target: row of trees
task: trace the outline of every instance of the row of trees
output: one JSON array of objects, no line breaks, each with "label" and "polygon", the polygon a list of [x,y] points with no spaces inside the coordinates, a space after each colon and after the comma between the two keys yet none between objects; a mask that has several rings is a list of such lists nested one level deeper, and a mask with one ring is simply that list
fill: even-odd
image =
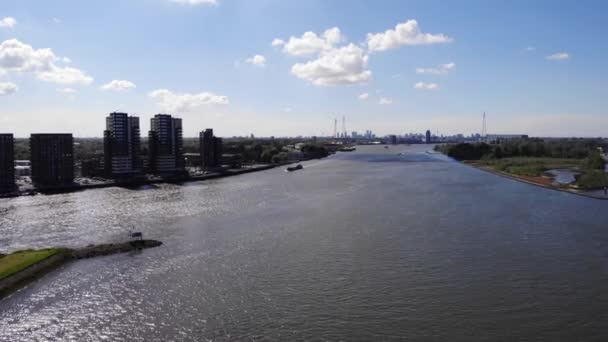
[{"label": "row of trees", "polygon": [[576,159],[581,159],[589,157],[591,155],[596,155],[593,160],[596,166],[599,165],[599,160],[603,161],[599,155],[598,150],[600,148],[607,149],[608,143],[605,139],[536,139],[519,139],[502,141],[492,145],[484,143],[466,143],[439,145],[435,148],[457,160],[478,160],[483,158],[496,159],[512,157],[542,157]]}]

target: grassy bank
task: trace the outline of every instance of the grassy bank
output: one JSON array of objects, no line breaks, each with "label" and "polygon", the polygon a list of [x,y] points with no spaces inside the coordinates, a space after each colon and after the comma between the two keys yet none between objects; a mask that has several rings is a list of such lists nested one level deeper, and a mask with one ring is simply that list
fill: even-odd
[{"label": "grassy bank", "polygon": [[19,272],[24,269],[61,252],[61,249],[45,249],[43,250],[28,250],[15,252],[11,254],[0,257],[0,280]]},{"label": "grassy bank", "polygon": [[537,177],[541,176],[545,171],[553,169],[577,169],[583,160],[579,159],[568,159],[560,158],[538,157],[512,157],[514,158],[491,159],[483,159],[475,162],[479,165],[492,168],[497,171],[505,172],[510,174],[522,176]]},{"label": "grassy bank", "polygon": [[[541,139],[520,139],[491,143],[464,143],[437,145],[435,149],[457,160],[482,168],[542,185],[577,190],[596,190],[608,186],[608,175],[603,171],[606,163],[601,154],[602,151],[608,150],[607,141],[594,139],[562,139],[545,141]],[[573,171],[577,174],[575,183],[566,185],[555,183],[553,177],[546,174],[545,172],[553,169],[565,169]]]}]

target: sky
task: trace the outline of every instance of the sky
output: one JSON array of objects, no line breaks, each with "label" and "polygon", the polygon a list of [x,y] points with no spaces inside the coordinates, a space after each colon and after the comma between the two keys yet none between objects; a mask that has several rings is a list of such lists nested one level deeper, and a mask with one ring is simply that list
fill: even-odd
[{"label": "sky", "polygon": [[14,133],[19,138],[42,132],[72,133],[80,137],[102,137],[106,115],[116,110],[140,116],[142,132],[148,131],[150,118],[157,113],[168,113],[183,119],[184,136],[196,136],[204,128],[213,128],[218,136],[295,136],[330,135],[335,117],[340,131],[345,116],[347,132],[371,130],[379,135],[390,134],[421,133],[429,129],[440,134],[469,134],[481,132],[483,112],[487,113],[488,134],[528,134],[532,136],[608,136],[608,39],[608,1],[479,0],[444,1],[368,0],[87,0],[1,0],[0,5],[0,132]]}]

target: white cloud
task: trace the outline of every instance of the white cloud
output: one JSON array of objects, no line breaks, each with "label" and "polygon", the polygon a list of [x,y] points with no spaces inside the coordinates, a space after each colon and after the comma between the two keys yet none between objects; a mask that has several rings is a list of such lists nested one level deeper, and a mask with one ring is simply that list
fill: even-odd
[{"label": "white cloud", "polygon": [[64,58],[61,58],[61,61],[64,63],[68,64],[72,62],[70,58],[66,57],[62,57]]},{"label": "white cloud", "polygon": [[415,73],[422,74],[444,75],[445,75],[455,68],[455,63],[451,63],[443,64],[439,66],[436,68],[417,68]]},{"label": "white cloud", "polygon": [[393,103],[392,99],[387,98],[383,97],[379,100],[378,104],[383,105],[389,105]]},{"label": "white cloud", "polygon": [[256,54],[256,55],[250,58],[246,59],[246,62],[260,67],[264,67],[266,62],[266,58],[264,56]]},{"label": "white cloud", "polygon": [[55,17],[52,19],[55,24],[60,24],[62,22],[59,18]]},{"label": "white cloud", "polygon": [[417,82],[414,86],[415,89],[428,90],[435,90],[439,89],[439,88],[438,84],[434,83]]},{"label": "white cloud", "polygon": [[87,75],[79,69],[68,67],[58,67],[53,65],[49,71],[42,72],[37,74],[37,78],[44,81],[49,82],[60,84],[75,84],[88,85],[93,82],[93,78]]},{"label": "white cloud", "polygon": [[536,51],[536,47],[530,46],[529,46],[524,49],[524,50],[528,52]]},{"label": "white cloud", "polygon": [[363,93],[361,94],[357,97],[361,100],[367,100],[369,98],[369,94],[367,93]]},{"label": "white cloud", "polygon": [[564,52],[559,52],[561,53],[557,53],[547,56],[546,59],[549,60],[565,60],[570,59],[571,56],[568,53]]},{"label": "white cloud", "polygon": [[0,83],[0,96],[4,96],[16,93],[18,90],[18,86],[13,83],[7,82],[3,82],[5,83]]},{"label": "white cloud", "polygon": [[273,40],[271,44],[273,46],[281,46],[285,44],[285,41],[281,39],[277,38],[273,39]]},{"label": "white cloud", "polygon": [[229,100],[227,96],[217,95],[212,93],[206,92],[195,94],[186,93],[182,94],[175,93],[166,89],[159,89],[148,93],[149,97],[158,100],[157,104],[168,111],[187,112],[197,107],[205,105],[212,105],[216,104],[221,105],[225,105],[229,104]]},{"label": "white cloud", "polygon": [[100,87],[101,90],[119,91],[123,91],[131,89],[136,88],[135,84],[127,80],[112,80],[112,81]]},{"label": "white cloud", "polygon": [[172,2],[181,4],[194,5],[216,5],[218,4],[218,0],[169,0]]},{"label": "white cloud", "polygon": [[290,37],[287,43],[280,39],[274,39],[272,45],[274,46],[283,45],[283,52],[293,56],[302,56],[314,54],[323,51],[327,51],[333,49],[334,46],[344,40],[339,28],[335,27],[325,31],[323,34],[319,35],[311,31],[306,32],[300,37]]},{"label": "white cloud", "polygon": [[76,91],[75,89],[71,88],[60,88],[56,89],[57,92],[66,93],[75,93]]},{"label": "white cloud", "polygon": [[16,39],[11,39],[5,41],[0,44],[0,73],[4,72],[13,71],[22,73],[29,72],[34,73],[38,79],[49,82],[64,84],[80,84],[87,85],[93,82],[93,78],[87,75],[82,71],[78,69],[69,67],[58,67],[55,63],[58,59],[51,49],[35,49],[31,46],[23,43]]},{"label": "white cloud", "polygon": [[16,19],[15,19],[11,17],[6,17],[2,19],[0,19],[0,28],[13,28],[17,23]]},{"label": "white cloud", "polygon": [[416,20],[409,20],[404,23],[397,24],[394,29],[390,29],[382,33],[368,34],[366,40],[369,51],[382,51],[398,47],[404,45],[423,45],[443,43],[448,43],[453,41],[453,39],[443,34],[436,34],[422,33]]},{"label": "white cloud", "polygon": [[308,81],[315,85],[339,85],[363,83],[367,81],[371,78],[371,71],[367,69],[368,57],[361,48],[353,44],[341,47],[322,52],[317,59],[304,63],[298,63],[292,66],[291,73],[300,78]]}]

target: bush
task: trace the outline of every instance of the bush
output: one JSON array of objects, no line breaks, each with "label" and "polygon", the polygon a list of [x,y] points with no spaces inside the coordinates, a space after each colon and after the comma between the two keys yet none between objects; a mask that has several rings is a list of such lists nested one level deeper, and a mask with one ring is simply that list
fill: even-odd
[{"label": "bush", "polygon": [[576,184],[585,189],[597,189],[602,188],[608,185],[608,178],[606,174],[603,170],[588,170],[580,176]]},{"label": "bush", "polygon": [[582,165],[581,165],[583,169],[590,170],[604,170],[605,164],[605,162],[600,153],[596,152],[591,152],[588,157],[583,160]]}]

